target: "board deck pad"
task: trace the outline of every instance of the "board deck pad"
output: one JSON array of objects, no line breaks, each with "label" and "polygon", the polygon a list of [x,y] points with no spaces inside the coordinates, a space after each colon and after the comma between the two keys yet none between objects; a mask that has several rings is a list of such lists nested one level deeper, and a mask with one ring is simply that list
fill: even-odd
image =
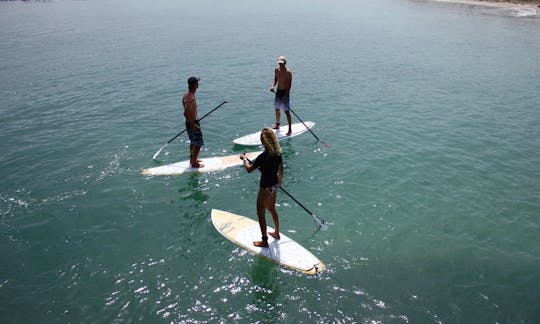
[{"label": "board deck pad", "polygon": [[[306,121],[305,126],[301,123],[295,123],[291,125],[292,132],[291,135],[285,135],[288,131],[288,125],[280,126],[280,129],[273,129],[279,141],[297,136],[307,131],[313,127],[315,123],[310,121]],[[246,146],[257,146],[262,145],[260,141],[260,137],[261,131],[259,131],[254,133],[243,136],[232,141],[236,144]]]},{"label": "board deck pad", "polygon": [[[212,223],[218,232],[238,246],[270,261],[300,272],[308,274],[317,274],[323,271],[325,267],[323,263],[309,251],[293,240],[280,232],[281,239],[277,240],[268,235],[269,248],[255,247],[252,241],[258,241],[261,237],[260,227],[258,221],[228,212],[216,209],[212,209],[211,215]],[[273,231],[272,227],[267,227],[268,232]]]},{"label": "board deck pad", "polygon": [[[178,175],[186,173],[202,173],[218,171],[231,167],[242,165],[242,160],[239,158],[240,154],[233,155],[221,157],[202,158],[203,168],[192,168],[189,160],[174,163],[141,170],[142,175]],[[255,159],[263,151],[258,151],[256,152],[251,152],[245,154],[251,160]]]}]

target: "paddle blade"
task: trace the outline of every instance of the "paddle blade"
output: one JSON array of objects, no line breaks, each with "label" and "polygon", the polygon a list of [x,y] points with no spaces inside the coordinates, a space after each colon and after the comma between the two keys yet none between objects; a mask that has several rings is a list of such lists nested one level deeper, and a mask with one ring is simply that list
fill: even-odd
[{"label": "paddle blade", "polygon": [[319,218],[313,214],[312,215],[313,217],[316,225],[318,229],[322,231],[326,231],[328,228],[327,224],[326,226],[326,221],[323,219]]},{"label": "paddle blade", "polygon": [[331,147],[331,144],[328,143],[324,141],[318,141],[326,147]]},{"label": "paddle blade", "polygon": [[161,152],[167,145],[169,143],[167,143],[161,147],[153,156],[152,159],[155,160],[156,160],[157,157]]}]

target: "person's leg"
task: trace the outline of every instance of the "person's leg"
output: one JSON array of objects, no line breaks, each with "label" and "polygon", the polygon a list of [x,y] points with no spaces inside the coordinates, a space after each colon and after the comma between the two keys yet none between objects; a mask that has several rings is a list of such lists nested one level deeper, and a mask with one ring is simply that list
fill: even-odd
[{"label": "person's leg", "polygon": [[260,227],[262,237],[262,241],[254,241],[253,244],[258,247],[268,247],[267,236],[267,226],[265,217],[266,205],[266,201],[265,203],[266,198],[265,196],[266,192],[263,188],[259,188],[259,191],[257,197],[257,212],[258,220]]},{"label": "person's leg", "polygon": [[279,129],[280,125],[280,110],[278,107],[276,110],[275,108],[275,113],[276,121],[273,127],[275,129]]},{"label": "person's leg", "polygon": [[275,129],[279,129],[280,123],[280,114],[281,102],[276,92],[276,95],[274,99],[274,107],[276,120],[273,127]]},{"label": "person's leg", "polygon": [[275,189],[274,193],[270,194],[271,193],[268,194],[269,198],[266,201],[266,209],[268,209],[272,216],[272,218],[274,226],[274,232],[269,232],[268,235],[269,235],[276,239],[280,239],[279,224],[279,220],[277,212],[275,208],[275,204],[277,196],[277,189]]},{"label": "person's leg", "polygon": [[191,143],[189,147],[190,151],[190,165],[193,166],[195,162],[194,159],[194,147],[196,147],[192,144]]},{"label": "person's leg", "polygon": [[288,124],[289,129],[288,127],[288,133],[287,131],[286,135],[291,135],[292,131],[292,127],[291,122],[292,122],[291,117],[289,110],[287,110],[285,111],[286,115]]},{"label": "person's leg", "polygon": [[[201,131],[192,131],[188,128],[188,136],[190,140],[190,165],[194,168],[200,168],[204,166],[198,158],[199,153],[202,145],[204,145],[204,144]],[[186,128],[191,126],[187,123],[186,124]]]},{"label": "person's leg", "polygon": [[200,168],[204,167],[204,164],[199,161],[198,158],[201,148],[201,146],[191,145],[190,148],[193,147],[192,154],[190,161],[191,161],[191,166],[195,168]]}]

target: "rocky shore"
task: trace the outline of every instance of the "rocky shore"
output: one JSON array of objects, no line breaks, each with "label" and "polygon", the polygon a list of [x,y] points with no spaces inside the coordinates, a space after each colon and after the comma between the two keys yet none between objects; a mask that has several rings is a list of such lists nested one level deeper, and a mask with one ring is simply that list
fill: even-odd
[{"label": "rocky shore", "polygon": [[480,1],[499,2],[503,2],[517,4],[533,4],[540,5],[540,0],[515,0],[511,1],[507,0],[503,1],[504,0],[480,0]]},{"label": "rocky shore", "polygon": [[461,3],[468,4],[489,6],[504,7],[509,7],[532,8],[540,8],[540,0],[437,0],[435,1],[448,2]]},{"label": "rocky shore", "polygon": [[525,5],[529,5],[533,6],[538,7],[540,6],[540,0],[478,0],[481,2],[485,2],[504,3],[510,4]]}]

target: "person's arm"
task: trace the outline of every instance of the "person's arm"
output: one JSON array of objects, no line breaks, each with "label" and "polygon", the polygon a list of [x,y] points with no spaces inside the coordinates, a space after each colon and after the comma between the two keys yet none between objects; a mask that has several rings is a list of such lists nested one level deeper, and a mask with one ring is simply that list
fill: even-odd
[{"label": "person's arm", "polygon": [[251,163],[250,164],[247,158],[243,152],[240,156],[240,159],[243,160],[243,165],[245,169],[246,169],[249,174],[257,168]]},{"label": "person's arm", "polygon": [[277,69],[275,69],[274,78],[273,82],[270,88],[271,93],[272,92],[275,92],[275,89],[274,89],[278,82],[277,73]]}]

